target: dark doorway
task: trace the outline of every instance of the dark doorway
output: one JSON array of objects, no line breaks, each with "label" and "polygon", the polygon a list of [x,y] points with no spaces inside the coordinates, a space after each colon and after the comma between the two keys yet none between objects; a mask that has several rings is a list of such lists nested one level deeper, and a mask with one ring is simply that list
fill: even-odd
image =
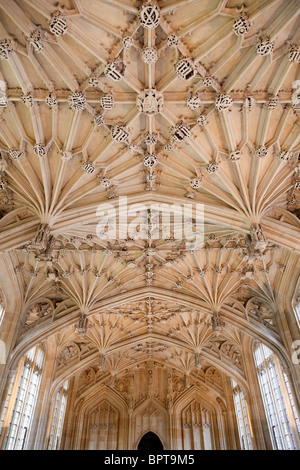
[{"label": "dark doorway", "polygon": [[138,450],[145,451],[155,451],[153,452],[163,451],[163,446],[160,439],[159,438],[156,434],[152,432],[147,432],[141,439],[138,445],[137,451]]}]

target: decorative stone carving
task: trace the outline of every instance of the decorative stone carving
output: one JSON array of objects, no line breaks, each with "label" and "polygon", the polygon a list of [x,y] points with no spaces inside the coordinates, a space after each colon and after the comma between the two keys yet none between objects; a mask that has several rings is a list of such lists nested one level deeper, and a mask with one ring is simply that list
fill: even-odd
[{"label": "decorative stone carving", "polygon": [[2,80],[0,80],[0,107],[6,107],[8,104],[8,98],[6,92],[6,83]]},{"label": "decorative stone carving", "polygon": [[213,173],[217,171],[218,171],[218,164],[215,162],[213,162],[209,164],[206,166],[206,170],[208,174]]},{"label": "decorative stone carving", "polygon": [[124,76],[125,70],[125,66],[122,60],[115,60],[113,61],[108,63],[104,69],[104,73],[106,77],[113,81],[117,81],[121,80]]},{"label": "decorative stone carving", "polygon": [[142,26],[147,29],[155,29],[158,25],[160,21],[160,10],[158,6],[154,4],[148,3],[147,4],[143,4],[139,11],[139,19],[141,26]]},{"label": "decorative stone carving", "polygon": [[224,94],[219,94],[215,102],[215,106],[218,111],[223,111],[229,109],[231,106],[233,101],[230,95],[228,94],[226,94],[222,93]]},{"label": "decorative stone carving", "polygon": [[246,34],[250,29],[251,25],[251,22],[248,15],[244,12],[240,15],[240,17],[235,20],[233,24],[233,32],[238,36],[242,36]]},{"label": "decorative stone carving", "polygon": [[154,64],[158,60],[158,56],[157,51],[155,47],[145,47],[142,51],[141,57],[143,62],[147,64]]},{"label": "decorative stone carving", "polygon": [[106,355],[104,353],[100,353],[98,367],[100,372],[104,372],[106,363]]},{"label": "decorative stone carving", "polygon": [[236,161],[240,160],[241,156],[241,154],[240,150],[236,150],[232,152],[228,155],[228,160],[236,162],[234,161]]},{"label": "decorative stone carving", "polygon": [[132,47],[133,43],[133,38],[130,36],[126,36],[125,38],[124,36],[122,43],[123,41],[123,47],[126,49],[130,49],[128,48]]},{"label": "decorative stone carving", "polygon": [[219,313],[214,313],[211,319],[211,323],[215,336],[217,336],[218,337],[221,333],[224,327],[225,327],[225,323],[224,320],[223,322]]},{"label": "decorative stone carving", "polygon": [[195,356],[195,369],[198,371],[200,371],[202,366],[202,359],[200,353],[196,353]]},{"label": "decorative stone carving", "polygon": [[23,151],[17,148],[13,148],[9,150],[8,153],[11,160],[19,160],[23,155]]},{"label": "decorative stone carving", "polygon": [[164,145],[164,151],[169,152],[172,150],[173,146],[171,142],[167,143]]},{"label": "decorative stone carving", "polygon": [[50,228],[48,224],[42,223],[39,227],[34,241],[34,245],[39,248],[43,250],[45,250],[47,247],[49,241],[50,233]]},{"label": "decorative stone carving", "polygon": [[93,174],[95,171],[95,167],[93,163],[88,162],[84,162],[83,165],[83,169],[85,172],[89,174]]},{"label": "decorative stone carving", "polygon": [[3,60],[8,60],[10,55],[13,51],[13,48],[11,39],[3,39],[1,40],[0,41],[0,59]]},{"label": "decorative stone carving", "polygon": [[145,134],[144,141],[147,145],[155,145],[157,142],[157,134],[155,133],[149,133],[149,132]]},{"label": "decorative stone carving", "polygon": [[114,98],[112,94],[108,94],[103,96],[102,96],[100,100],[100,104],[103,109],[112,109],[114,105]]},{"label": "decorative stone carving", "polygon": [[155,89],[145,89],[137,98],[137,106],[140,111],[144,114],[149,115],[154,115],[160,112],[162,108],[163,104],[163,95]]},{"label": "decorative stone carving", "polygon": [[76,332],[82,337],[83,337],[86,335],[88,324],[88,319],[85,313],[80,314],[80,318],[78,324],[76,328]]},{"label": "decorative stone carving", "polygon": [[201,99],[196,95],[192,95],[187,101],[187,106],[192,110],[198,109],[201,105]]},{"label": "decorative stone carving", "polygon": [[179,44],[179,40],[177,36],[174,34],[170,34],[167,38],[167,46],[173,48],[177,48]]},{"label": "decorative stone carving", "polygon": [[61,364],[67,364],[70,360],[78,355],[78,350],[75,345],[72,345],[65,347],[58,357],[58,363]]},{"label": "decorative stone carving", "polygon": [[66,33],[67,29],[67,22],[62,13],[58,10],[56,10],[51,16],[50,24],[49,25],[49,29],[51,33],[57,36],[60,36]]},{"label": "decorative stone carving", "polygon": [[51,108],[55,107],[57,104],[57,99],[56,95],[52,92],[51,91],[47,97],[46,97],[45,101],[47,105]]},{"label": "decorative stone carving", "polygon": [[213,86],[211,85],[215,82],[214,81],[213,77],[205,77],[203,80],[203,86],[206,87]]},{"label": "decorative stone carving", "polygon": [[252,225],[250,229],[250,234],[252,241],[254,244],[254,248],[257,249],[265,249],[267,245],[267,241],[265,237],[262,229],[260,225],[256,224],[254,225]]},{"label": "decorative stone carving", "polygon": [[108,188],[111,184],[111,182],[109,178],[105,177],[101,177],[99,180],[100,183],[103,187]]},{"label": "decorative stone carving", "polygon": [[273,51],[274,47],[274,42],[271,42],[269,38],[270,37],[260,37],[256,46],[256,51],[258,55],[263,56],[270,54]]},{"label": "decorative stone carving", "polygon": [[67,161],[71,159],[73,155],[72,156],[72,152],[64,150],[60,152],[60,156],[63,161]]},{"label": "decorative stone carving", "polygon": [[118,142],[127,142],[129,137],[129,133],[126,131],[124,127],[120,125],[115,125],[117,126],[113,126],[111,130],[111,135],[114,140]]},{"label": "decorative stone carving", "polygon": [[29,39],[28,40],[36,52],[40,52],[43,50],[44,46],[43,36],[42,33],[41,29],[35,29],[31,34]]},{"label": "decorative stone carving", "polygon": [[71,94],[68,99],[68,103],[71,108],[75,110],[84,110],[86,106],[86,99],[85,94],[79,91]]},{"label": "decorative stone carving", "polygon": [[266,157],[268,152],[268,150],[265,146],[261,146],[261,147],[256,148],[254,152],[257,157],[262,158]]},{"label": "decorative stone carving", "polygon": [[268,100],[268,101],[267,105],[268,109],[275,109],[279,103],[280,101],[278,96],[274,96],[272,97]]},{"label": "decorative stone carving", "polygon": [[40,157],[42,157],[46,156],[47,152],[46,150],[46,146],[42,144],[38,144],[38,143],[34,145],[33,148],[34,153]]},{"label": "decorative stone carving", "polygon": [[202,115],[204,114],[200,115],[199,115],[197,119],[197,123],[199,126],[203,126],[207,123],[207,119],[206,115]]},{"label": "decorative stone carving", "polygon": [[196,68],[192,60],[192,59],[186,57],[182,59],[176,64],[175,69],[178,76],[180,78],[184,80],[189,80],[193,78],[196,74]]},{"label": "decorative stone carving", "polygon": [[99,86],[100,81],[98,77],[94,76],[90,76],[88,79],[88,83],[91,87],[96,88]]},{"label": "decorative stone carving", "polygon": [[172,136],[173,140],[178,141],[176,142],[181,142],[190,137],[190,130],[189,126],[182,124],[175,126],[172,130]]},{"label": "decorative stone carving", "polygon": [[154,154],[147,154],[144,158],[144,165],[148,168],[152,168],[158,164],[158,159],[156,155]]},{"label": "decorative stone carving", "polygon": [[33,96],[31,92],[26,93],[28,94],[22,94],[21,99],[21,100],[26,106],[31,107],[34,105],[34,100]]},{"label": "decorative stone carving", "polygon": [[95,114],[94,120],[94,124],[98,127],[100,127],[104,125],[104,119],[102,115],[101,114],[97,114],[96,116]]},{"label": "decorative stone carving", "polygon": [[298,44],[292,44],[290,47],[288,55],[288,60],[293,63],[299,63],[300,61],[300,48],[296,45]]},{"label": "decorative stone carving", "polygon": [[201,187],[202,185],[202,178],[198,177],[196,178],[192,178],[190,181],[190,185],[193,189],[197,189]]}]

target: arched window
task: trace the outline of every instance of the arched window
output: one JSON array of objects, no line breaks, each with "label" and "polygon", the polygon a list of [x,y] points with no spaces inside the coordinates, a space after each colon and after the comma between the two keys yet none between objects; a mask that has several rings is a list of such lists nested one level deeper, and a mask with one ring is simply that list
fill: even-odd
[{"label": "arched window", "polygon": [[44,354],[40,346],[36,346],[29,351],[21,360],[18,369],[9,386],[1,418],[1,425],[4,432],[2,444],[4,449],[11,450],[20,450],[25,448],[27,435],[31,425],[39,390]]},{"label": "arched window", "polygon": [[1,295],[1,291],[0,294],[0,327],[3,320],[5,311],[3,300]]},{"label": "arched window", "polygon": [[300,297],[298,297],[295,303],[295,309],[294,307],[295,313],[295,314],[297,322],[299,328],[300,330]]},{"label": "arched window", "polygon": [[264,345],[259,343],[255,343],[254,350],[254,357],[256,365],[260,387],[271,438],[272,444],[274,449],[283,450],[289,450],[298,449],[300,441],[299,417],[295,405],[287,375],[283,372],[278,357],[269,348]]},{"label": "arched window", "polygon": [[66,381],[59,389],[56,395],[52,417],[49,437],[48,450],[56,450],[60,448],[60,444],[61,440],[63,427],[66,408],[67,401],[68,387],[68,381]]},{"label": "arched window", "polygon": [[248,418],[244,393],[236,382],[232,378],[231,381],[233,392],[234,403],[239,435],[240,439],[241,447],[242,450],[253,450],[252,442],[249,423]]}]

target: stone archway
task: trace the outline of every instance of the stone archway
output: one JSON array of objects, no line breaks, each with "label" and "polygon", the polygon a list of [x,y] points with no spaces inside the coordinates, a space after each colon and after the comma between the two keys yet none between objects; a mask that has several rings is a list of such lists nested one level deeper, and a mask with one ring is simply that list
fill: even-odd
[{"label": "stone archway", "polygon": [[164,450],[163,445],[160,439],[156,434],[151,431],[150,431],[145,434],[141,438],[137,447],[137,450],[146,451],[152,451],[156,452]]}]

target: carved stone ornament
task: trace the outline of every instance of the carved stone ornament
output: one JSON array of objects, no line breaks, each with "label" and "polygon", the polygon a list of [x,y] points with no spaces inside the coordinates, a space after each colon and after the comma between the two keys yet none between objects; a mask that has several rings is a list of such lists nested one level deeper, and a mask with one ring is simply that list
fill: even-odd
[{"label": "carved stone ornament", "polygon": [[86,106],[86,99],[85,94],[79,91],[71,94],[68,99],[68,103],[70,107],[71,108],[75,110],[84,110]]},{"label": "carved stone ornament", "polygon": [[197,73],[196,68],[191,58],[183,58],[176,64],[175,69],[178,76],[180,78],[184,80],[189,80],[193,78],[196,74]]},{"label": "carved stone ornament", "polygon": [[192,95],[187,101],[187,106],[192,110],[198,109],[201,105],[201,99],[196,95]]},{"label": "carved stone ornament", "polygon": [[145,134],[144,141],[147,145],[155,145],[157,142],[157,134],[155,133],[149,133],[149,132]]},{"label": "carved stone ornament", "polygon": [[275,109],[279,103],[280,101],[278,96],[274,96],[272,97],[268,100],[268,101],[267,105],[268,109]]},{"label": "carved stone ornament", "polygon": [[12,41],[9,39],[3,39],[1,40],[0,41],[0,59],[3,60],[8,60],[10,55],[13,51]]},{"label": "carved stone ornament", "polygon": [[173,48],[177,48],[179,44],[179,40],[177,36],[174,34],[170,34],[167,38],[167,46]]},{"label": "carved stone ornament", "polygon": [[149,115],[154,115],[160,112],[162,108],[163,104],[163,95],[155,89],[145,89],[137,98],[137,106],[140,111],[144,114]]},{"label": "carved stone ornament", "polygon": [[20,149],[16,148],[13,148],[9,150],[8,153],[11,160],[18,160],[22,157],[23,153]]},{"label": "carved stone ornament", "polygon": [[52,15],[49,26],[49,29],[51,33],[57,36],[60,36],[66,33],[67,29],[67,24],[66,20],[62,14],[59,10],[56,10]]},{"label": "carved stone ornament", "polygon": [[143,4],[139,12],[139,19],[141,26],[142,26],[147,29],[154,29],[159,25],[160,19],[160,10],[158,6],[157,5],[147,4]]},{"label": "carved stone ornament", "polygon": [[0,80],[0,107],[7,107],[8,103],[8,98],[6,92],[6,83],[2,80]]},{"label": "carved stone ornament", "polygon": [[152,168],[158,164],[158,160],[156,155],[154,154],[147,154],[144,158],[144,165],[148,168]]},{"label": "carved stone ornament", "polygon": [[202,178],[196,177],[198,178],[192,178],[190,181],[190,185],[193,189],[197,189],[201,187],[202,185]]},{"label": "carved stone ornament", "polygon": [[270,54],[273,51],[274,47],[274,42],[271,42],[269,38],[267,37],[260,37],[258,42],[256,46],[256,51],[258,55],[263,56]]},{"label": "carved stone ornament", "polygon": [[211,163],[206,166],[206,172],[210,174],[215,172],[218,171],[218,164],[215,162]]},{"label": "carved stone ornament", "polygon": [[299,63],[300,61],[300,49],[296,44],[292,44],[289,50],[288,56],[288,60],[293,63]]},{"label": "carved stone ornament", "polygon": [[219,336],[225,326],[224,320],[223,322],[219,313],[214,313],[211,319],[211,322],[212,328],[215,334],[215,336]]},{"label": "carved stone ornament", "polygon": [[76,332],[82,337],[84,337],[86,335],[88,324],[88,319],[85,313],[82,313],[80,316],[80,317],[77,328],[76,327]]},{"label": "carved stone ornament", "polygon": [[226,94],[219,94],[215,102],[215,106],[218,111],[224,111],[230,108],[232,104],[233,101],[230,95]]},{"label": "carved stone ornament", "polygon": [[46,97],[45,101],[47,105],[51,108],[55,107],[57,104],[57,99],[56,95],[52,92],[51,91],[47,97]]},{"label": "carved stone ornament", "polygon": [[240,160],[241,156],[241,154],[240,150],[236,150],[232,152],[228,155],[228,160],[232,161],[236,161]]},{"label": "carved stone ornament", "polygon": [[190,130],[189,126],[182,124],[175,126],[172,130],[172,136],[173,140],[178,141],[176,142],[181,142],[190,137]]},{"label": "carved stone ornament", "polygon": [[40,29],[35,29],[31,34],[28,40],[36,52],[41,52],[44,48],[44,44],[43,37],[42,33]]},{"label": "carved stone ornament", "polygon": [[197,119],[197,124],[200,126],[204,126],[207,122],[207,118],[206,116],[202,114],[203,115],[199,115]]},{"label": "carved stone ornament", "polygon": [[111,130],[111,135],[114,140],[118,142],[127,142],[129,137],[129,133],[126,131],[124,127],[120,125],[115,125],[117,126],[113,126]]},{"label": "carved stone ornament", "polygon": [[292,152],[286,150],[282,150],[277,156],[279,160],[281,160],[287,162],[291,159],[293,154],[292,153]]},{"label": "carved stone ornament", "polygon": [[141,57],[143,62],[147,64],[153,64],[157,62],[158,58],[158,56],[156,48],[152,47],[145,47],[142,51]]},{"label": "carved stone ornament", "polygon": [[86,173],[91,174],[93,174],[95,171],[95,167],[92,163],[88,162],[84,162],[86,163],[83,163],[83,169]]},{"label": "carved stone ornament", "polygon": [[133,38],[130,36],[126,36],[125,38],[124,36],[122,43],[123,41],[123,47],[127,49],[130,49],[128,48],[132,47],[133,43]]},{"label": "carved stone ornament", "polygon": [[100,183],[103,187],[108,188],[111,184],[111,183],[110,179],[106,177],[103,177],[99,179]]},{"label": "carved stone ornament", "polygon": [[98,127],[100,127],[104,125],[104,119],[102,115],[101,114],[97,114],[96,116],[95,114],[94,120],[94,124]]},{"label": "carved stone ornament", "polygon": [[35,144],[33,147],[33,149],[34,153],[40,157],[42,157],[46,156],[47,150],[46,152],[46,147],[42,144]]},{"label": "carved stone ornament", "polygon": [[31,107],[34,105],[34,100],[33,96],[31,92],[26,93],[28,94],[22,94],[21,99],[21,100],[26,106]]},{"label": "carved stone ornament", "polygon": [[100,100],[100,104],[103,109],[112,109],[114,105],[114,99],[113,95],[109,94],[102,96]]},{"label": "carved stone ornament", "polygon": [[115,60],[113,61],[108,63],[104,69],[104,73],[106,77],[113,81],[118,81],[123,79],[125,70],[125,66],[123,62],[120,60]]},{"label": "carved stone ornament", "polygon": [[255,149],[255,155],[260,158],[263,158],[267,156],[268,150],[265,146],[262,146]]},{"label": "carved stone ornament", "polygon": [[250,21],[248,16],[244,11],[240,16],[240,17],[235,20],[233,24],[233,32],[238,36],[242,36],[246,34],[250,29],[251,25],[251,21]]}]

